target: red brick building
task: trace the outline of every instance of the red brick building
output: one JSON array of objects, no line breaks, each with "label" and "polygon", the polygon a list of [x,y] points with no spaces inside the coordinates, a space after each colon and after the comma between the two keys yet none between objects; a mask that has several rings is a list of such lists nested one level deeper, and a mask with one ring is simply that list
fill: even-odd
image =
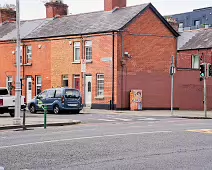
[{"label": "red brick building", "polygon": [[[182,33],[178,40],[178,55],[176,61],[177,71],[175,83],[175,106],[181,109],[198,110],[204,110],[204,102],[203,104],[204,96],[204,86],[203,81],[200,81],[200,67],[199,69],[200,64],[204,62],[212,64],[212,45],[211,41],[212,35],[212,29],[202,29],[196,30],[186,31]],[[208,77],[206,80],[207,88],[207,109],[210,110],[212,109],[212,78]]]},{"label": "red brick building", "polygon": [[[170,109],[170,94],[171,88],[169,70],[172,55],[176,56],[177,52],[177,38],[179,35],[173,28],[160,14],[151,3],[134,6],[126,7],[126,0],[121,1],[117,0],[105,0],[105,10],[103,11],[66,16],[67,12],[67,5],[60,3],[46,3],[46,10],[47,15],[46,19],[23,21],[21,23],[21,34],[23,54],[22,57],[23,63],[22,67],[23,87],[23,93],[29,100],[41,90],[48,88],[60,86],[66,86],[80,89],[84,99],[84,103],[91,108],[102,108],[109,109],[111,102],[114,102],[116,109],[129,109],[129,95],[131,89],[139,89],[143,90],[143,108],[158,109]],[[10,83],[11,78],[15,82],[15,50],[16,46],[15,41],[15,23],[11,22],[3,22],[0,27],[0,64],[1,68],[0,77],[0,87]],[[86,71],[83,75],[82,71],[83,61],[86,61]]]}]

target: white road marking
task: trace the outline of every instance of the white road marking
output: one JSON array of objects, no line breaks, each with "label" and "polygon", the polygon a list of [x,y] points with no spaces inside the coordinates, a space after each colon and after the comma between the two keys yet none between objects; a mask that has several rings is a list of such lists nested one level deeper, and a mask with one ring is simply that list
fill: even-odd
[{"label": "white road marking", "polygon": [[150,118],[146,118],[142,119],[138,119],[138,120],[145,121],[151,121],[156,120],[158,119]]},{"label": "white road marking", "polygon": [[60,142],[69,141],[79,140],[88,139],[102,138],[107,137],[113,137],[122,136],[137,135],[149,134],[164,133],[170,133],[173,131],[153,131],[151,132],[143,132],[133,133],[117,134],[104,135],[98,136],[82,137],[69,139],[65,139],[51,140],[39,142],[30,143],[18,144],[15,145],[1,146],[0,149],[2,149],[16,147],[24,146],[33,145],[39,144],[52,143]]},{"label": "white road marking", "polygon": [[102,121],[114,122],[116,120],[106,119],[96,119]]},{"label": "white road marking", "polygon": [[133,121],[131,119],[127,119],[119,118],[112,118],[114,119],[124,121]]}]

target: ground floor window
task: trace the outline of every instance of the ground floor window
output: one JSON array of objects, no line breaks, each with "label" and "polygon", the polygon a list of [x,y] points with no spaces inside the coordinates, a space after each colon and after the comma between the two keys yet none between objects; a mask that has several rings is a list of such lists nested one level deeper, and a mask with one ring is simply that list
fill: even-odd
[{"label": "ground floor window", "polygon": [[62,87],[68,87],[69,86],[68,75],[62,75]]},{"label": "ground floor window", "polygon": [[104,95],[104,74],[97,74],[97,97],[103,97]]},{"label": "ground floor window", "polygon": [[80,90],[80,75],[74,75],[73,87],[78,90]]},{"label": "ground floor window", "polygon": [[42,91],[42,77],[40,76],[36,76],[36,95],[40,94]]},{"label": "ground floor window", "polygon": [[12,84],[13,80],[12,76],[8,76],[7,79],[7,84],[6,85],[10,95],[12,95],[13,85]]}]

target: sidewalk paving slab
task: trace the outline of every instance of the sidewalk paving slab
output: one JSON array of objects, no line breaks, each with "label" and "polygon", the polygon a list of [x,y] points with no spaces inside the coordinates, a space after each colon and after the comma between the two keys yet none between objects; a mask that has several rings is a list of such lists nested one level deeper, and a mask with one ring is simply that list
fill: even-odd
[{"label": "sidewalk paving slab", "polygon": [[82,111],[83,114],[93,114],[97,113],[106,114],[122,114],[126,115],[143,116],[156,116],[180,118],[184,118],[199,119],[212,119],[212,111],[207,111],[207,117],[205,117],[205,115],[204,111],[200,111],[184,110],[175,110],[173,111],[173,115],[171,115],[171,111],[169,110],[151,110],[135,111],[123,110],[119,111],[115,110],[109,110],[93,109],[89,109],[87,108]]},{"label": "sidewalk paving slab", "polygon": [[[50,116],[47,120],[47,127],[50,126],[61,126],[74,125],[79,124],[82,122],[78,120],[64,120],[56,118],[50,118]],[[21,125],[13,125],[13,118],[9,117],[0,117],[0,130],[13,129],[23,128],[22,120],[21,121]],[[26,129],[28,127],[43,127],[44,125],[44,119],[41,117],[26,117],[26,121],[25,125]],[[20,118],[22,119],[22,117]]]}]

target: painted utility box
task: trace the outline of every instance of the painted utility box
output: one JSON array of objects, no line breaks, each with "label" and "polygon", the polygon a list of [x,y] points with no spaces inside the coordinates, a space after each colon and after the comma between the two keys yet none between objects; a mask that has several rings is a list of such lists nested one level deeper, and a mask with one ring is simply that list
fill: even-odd
[{"label": "painted utility box", "polygon": [[131,90],[130,95],[130,110],[133,111],[141,111],[142,109],[142,98],[143,100],[142,95],[142,90]]}]

